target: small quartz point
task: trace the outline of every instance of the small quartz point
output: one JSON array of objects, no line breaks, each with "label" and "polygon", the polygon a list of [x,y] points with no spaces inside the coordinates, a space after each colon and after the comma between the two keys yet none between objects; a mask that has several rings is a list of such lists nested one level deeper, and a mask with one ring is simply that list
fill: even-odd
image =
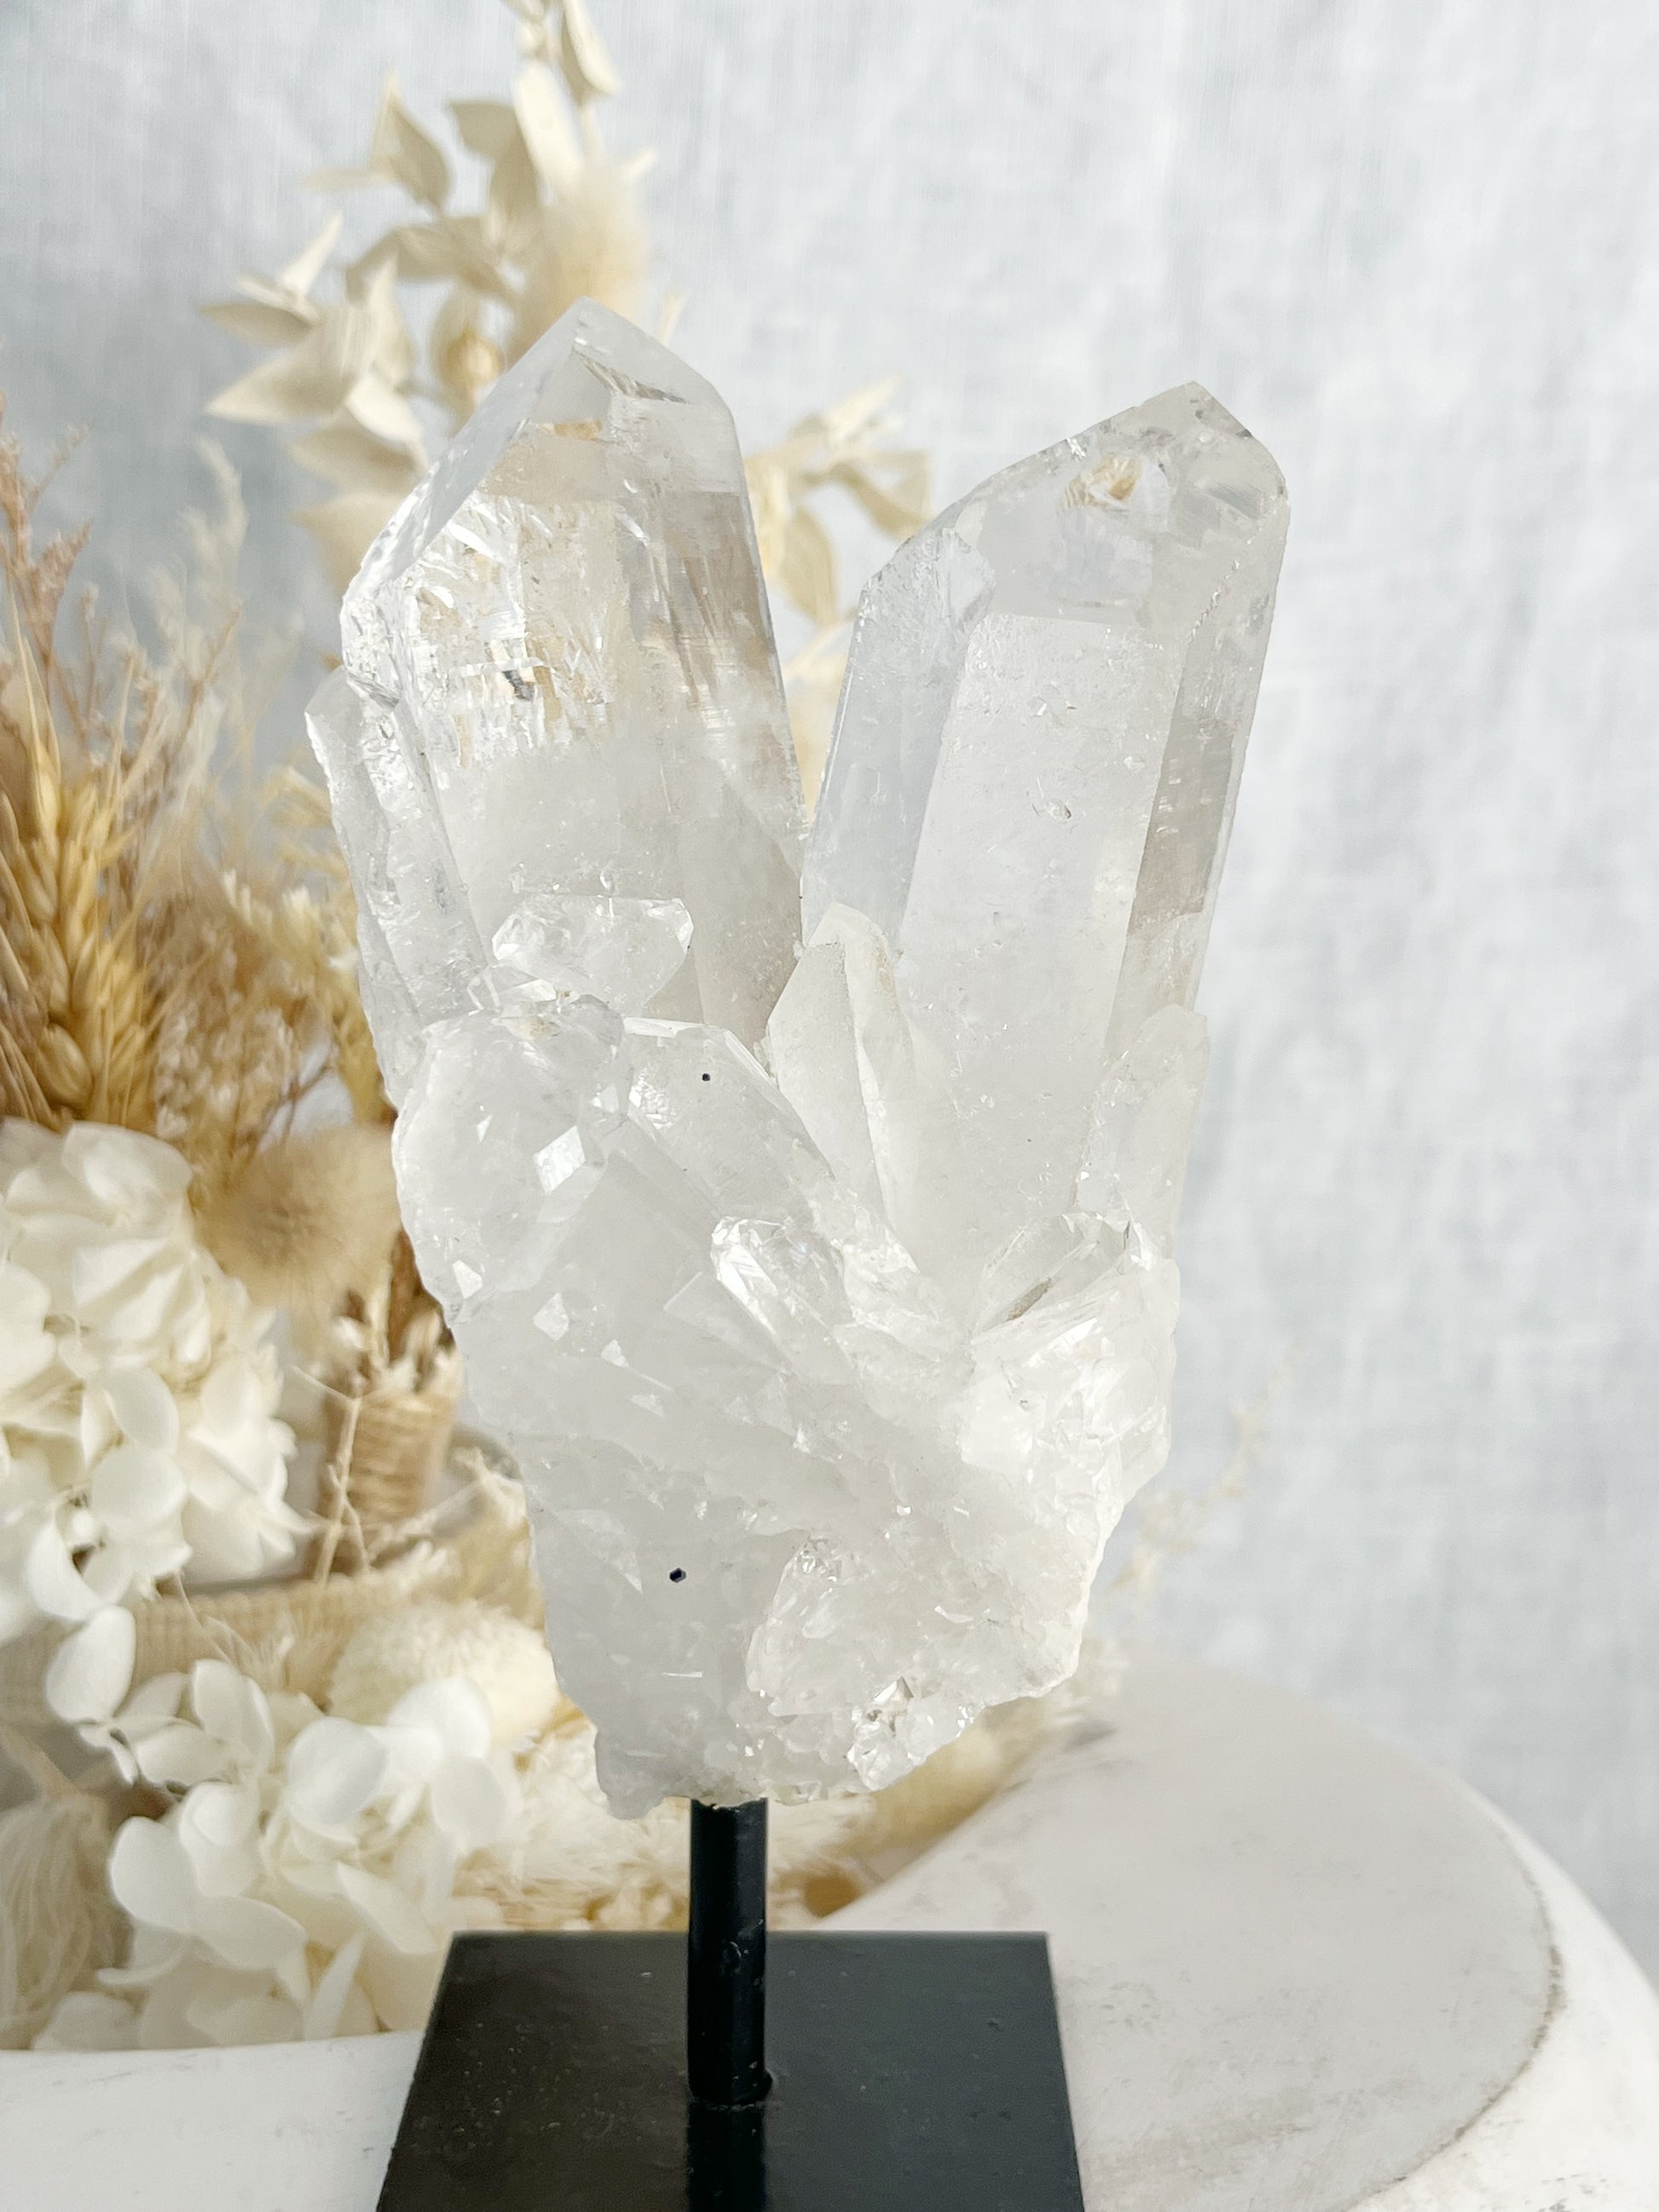
[{"label": "small quartz point", "polygon": [[[566,942],[565,969],[589,959],[593,985],[633,1012],[712,1021],[753,1042],[791,969],[799,929],[800,793],[737,440],[719,396],[667,350],[610,310],[580,302],[502,378],[371,550],[342,607],[343,668],[321,689],[309,719],[359,900],[366,1002],[392,1097],[400,1102],[431,1024],[465,1011],[498,943]],[[664,902],[678,902],[684,939],[671,964],[657,921]]]},{"label": "small quartz point", "polygon": [[1051,1688],[1074,1669],[1100,1552],[1127,1499],[1164,1456],[1178,1289],[1170,1247],[1205,1052],[1193,997],[1267,635],[1286,514],[1268,455],[1196,387],[1170,394],[1002,473],[902,547],[866,592],[799,908],[794,790],[780,687],[731,427],[708,387],[634,330],[584,305],[519,363],[373,550],[346,605],[346,672],[325,686],[313,718],[360,901],[364,992],[400,1110],[393,1142],[402,1201],[424,1279],[446,1305],[481,1415],[511,1441],[524,1471],[561,1681],[598,1724],[600,1780],[624,1814],[678,1793],[723,1802],[883,1788],[950,1741],[986,1707]]}]

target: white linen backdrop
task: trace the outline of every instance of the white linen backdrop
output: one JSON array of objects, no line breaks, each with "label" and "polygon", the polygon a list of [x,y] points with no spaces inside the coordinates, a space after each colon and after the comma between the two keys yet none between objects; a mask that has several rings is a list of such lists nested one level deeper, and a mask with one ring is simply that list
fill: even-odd
[{"label": "white linen backdrop", "polygon": [[[1186,1293],[1173,1480],[1200,1489],[1226,1457],[1230,1403],[1254,1401],[1289,1358],[1249,1492],[1166,1576],[1152,1626],[1188,1650],[1300,1690],[1459,1770],[1533,1832],[1659,1967],[1659,1004],[1653,958],[1659,889],[1659,15],[1646,0],[594,0],[629,86],[611,112],[614,143],[660,151],[649,195],[664,274],[690,294],[677,343],[726,393],[750,446],[868,378],[903,371],[910,427],[939,456],[941,493],[1179,380],[1200,379],[1272,447],[1290,480],[1295,517],[1261,706],[1203,993],[1215,1054],[1183,1228]],[[243,267],[275,267],[307,234],[306,170],[358,157],[389,65],[417,111],[505,83],[513,31],[493,1],[5,0],[0,9],[0,377],[31,440],[77,420],[94,429],[64,492],[96,509],[106,555],[129,574],[164,550],[179,507],[202,493],[196,410],[246,356],[191,312]],[[316,490],[253,433],[228,435],[256,515],[249,574],[259,605],[327,628],[306,543],[281,517]]]}]

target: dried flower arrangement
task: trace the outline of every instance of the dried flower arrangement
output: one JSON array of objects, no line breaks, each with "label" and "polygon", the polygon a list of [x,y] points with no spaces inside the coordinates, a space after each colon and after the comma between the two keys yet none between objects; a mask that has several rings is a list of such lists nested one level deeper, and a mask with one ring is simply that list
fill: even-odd
[{"label": "dried flower arrangement", "polygon": [[[41,483],[0,441],[0,550],[9,637],[0,649],[0,1745],[37,1794],[0,1816],[0,2046],[151,2048],[371,2032],[422,2018],[449,1930],[465,1924],[671,1926],[685,1913],[684,1808],[618,1822],[596,1785],[591,1729],[552,1680],[516,1484],[484,1451],[445,1455],[462,1377],[398,1222],[385,1098],[355,980],[355,915],[320,793],[295,773],[224,799],[223,757],[247,753],[263,686],[234,581],[245,519],[229,469],[214,455],[218,512],[189,519],[190,579],[158,591],[152,648],[66,599],[82,535],[35,541]],[[364,167],[313,180],[331,190],[391,185],[413,204],[354,260],[331,270],[344,219],[337,212],[289,266],[205,312],[270,355],[212,403],[220,417],[279,428],[331,495],[301,515],[337,583],[493,380],[579,295],[640,313],[649,267],[637,187],[647,161],[606,152],[596,111],[618,82],[582,0],[511,0],[522,51],[509,98],[450,103],[460,143],[487,171],[479,206],[456,210],[452,158],[387,88]],[[822,495],[838,489],[882,533],[902,538],[930,511],[926,456],[886,443],[884,386],[810,416],[748,468],[767,576],[802,637],[786,669],[808,793],[817,789],[848,626]],[[1077,1692],[994,1717],[884,1797],[783,1811],[773,1849],[774,1906],[785,1924],[840,1905],[981,1803],[1091,1698]],[[316,1510],[297,1510],[293,1422],[316,1432]],[[416,344],[413,293],[443,287]]]},{"label": "dried flower arrangement", "polygon": [[[332,487],[332,496],[301,512],[337,587],[344,589],[374,536],[427,467],[431,451],[465,421],[499,374],[584,295],[638,319],[646,297],[650,256],[637,189],[652,156],[614,157],[603,144],[598,109],[621,84],[582,0],[507,0],[520,21],[520,60],[507,100],[457,100],[448,104],[461,148],[488,167],[480,207],[458,211],[452,157],[404,107],[394,81],[388,82],[362,167],[321,172],[313,185],[336,191],[380,185],[400,191],[413,205],[336,274],[337,297],[316,299],[344,225],[339,210],[276,277],[244,274],[235,296],[204,310],[216,323],[271,355],[214,398],[209,411],[222,419],[289,431],[292,456]],[[803,634],[784,668],[809,801],[817,793],[850,623],[821,495],[836,488],[885,536],[905,538],[932,513],[927,454],[886,443],[891,382],[874,386],[800,421],[781,442],[751,457],[747,469],[766,577]],[[431,284],[444,288],[421,346],[411,331],[415,293]],[[682,303],[671,293],[657,312],[665,336]]]}]

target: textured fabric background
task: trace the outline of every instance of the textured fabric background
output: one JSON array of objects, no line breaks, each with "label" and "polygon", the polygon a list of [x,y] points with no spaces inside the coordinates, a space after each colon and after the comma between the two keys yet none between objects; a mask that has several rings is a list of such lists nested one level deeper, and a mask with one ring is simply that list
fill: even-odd
[{"label": "textured fabric background", "polygon": [[[1277,452],[1297,509],[1277,629],[1204,992],[1216,1053],[1184,1227],[1187,1297],[1174,1479],[1201,1487],[1226,1455],[1229,1402],[1254,1400],[1291,1354],[1251,1491],[1168,1576],[1155,1623],[1188,1649],[1299,1688],[1457,1767],[1532,1830],[1659,1966],[1659,1381],[1652,1313],[1659,1281],[1659,1004],[1655,987],[1659,699],[1659,15],[1645,0],[596,0],[629,82],[613,135],[661,151],[651,199],[664,265],[692,295],[678,343],[726,392],[751,445],[813,404],[893,368],[952,495],[1001,462],[1189,375],[1207,384]],[[0,374],[31,436],[78,418],[97,433],[70,480],[128,571],[163,548],[169,517],[202,487],[190,450],[199,404],[244,356],[191,312],[241,265],[274,266],[307,234],[302,173],[361,153],[383,68],[394,64],[416,107],[505,82],[511,26],[491,1],[0,0]],[[231,435],[256,514],[256,593],[326,624],[303,541],[279,519],[309,489],[250,434]]]}]

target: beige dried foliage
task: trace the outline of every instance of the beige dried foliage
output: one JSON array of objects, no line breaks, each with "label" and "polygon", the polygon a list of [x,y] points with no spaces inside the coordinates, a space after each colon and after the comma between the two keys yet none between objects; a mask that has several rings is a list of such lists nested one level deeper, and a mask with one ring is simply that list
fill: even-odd
[{"label": "beige dried foliage", "polygon": [[[520,58],[507,98],[455,99],[447,104],[460,148],[485,166],[482,204],[466,212],[453,208],[454,164],[388,82],[362,167],[320,172],[310,182],[334,191],[375,185],[401,191],[414,205],[338,273],[339,297],[323,306],[313,296],[341,234],[338,213],[278,276],[244,276],[237,296],[203,311],[235,335],[276,353],[216,396],[210,412],[287,431],[293,457],[332,487],[330,496],[300,511],[337,591],[344,591],[369,544],[425,469],[428,448],[465,422],[497,378],[580,298],[590,297],[638,319],[652,260],[638,187],[653,156],[615,157],[605,149],[596,111],[621,82],[583,0],[506,0],[519,21]],[[807,799],[816,797],[845,659],[848,625],[825,495],[845,494],[882,534],[902,539],[932,512],[926,454],[888,443],[891,384],[878,384],[806,419],[748,465],[764,571],[771,588],[805,617],[810,633],[784,671]],[[421,358],[404,311],[403,288],[444,284]],[[682,301],[670,294],[656,317],[665,339]]]},{"label": "beige dried foliage", "polygon": [[810,807],[819,788],[849,641],[852,607],[843,603],[835,542],[823,518],[824,495],[838,492],[850,499],[879,532],[896,540],[908,537],[932,514],[930,467],[925,452],[890,444],[892,428],[888,412],[896,382],[889,379],[854,393],[836,406],[805,417],[781,442],[750,458],[745,467],[763,569],[771,586],[810,625],[808,638],[786,661],[783,671],[805,796]]},{"label": "beige dried foliage", "polygon": [[[388,1110],[356,981],[355,911],[322,793],[295,775],[254,785],[245,768],[255,720],[270,685],[270,660],[243,625],[234,578],[246,517],[228,465],[208,453],[220,496],[212,511],[186,517],[187,564],[152,587],[155,652],[100,625],[90,598],[70,610],[66,590],[84,532],[37,542],[35,520],[46,482],[26,477],[15,443],[0,438],[0,568],[9,637],[0,643],[0,1111],[59,1128],[79,1118],[118,1123],[174,1144],[196,1170],[192,1194],[222,1257],[262,1296],[335,1314],[348,1297],[388,1305],[400,1232],[385,1147]],[[360,1127],[303,1143],[289,1133],[301,1104],[329,1078],[338,1079]]]},{"label": "beige dried foliage", "polygon": [[[461,148],[485,166],[477,206],[454,206],[456,164],[441,143],[404,106],[395,78],[388,80],[362,166],[320,171],[308,180],[319,191],[393,188],[413,204],[349,263],[333,270],[336,297],[318,300],[343,225],[338,212],[278,276],[243,275],[234,296],[203,310],[218,325],[272,355],[221,392],[209,407],[219,417],[283,430],[295,459],[331,487],[331,495],[300,511],[337,588],[343,590],[368,544],[427,467],[428,444],[459,427],[497,376],[580,296],[592,296],[631,316],[639,313],[650,257],[636,190],[648,157],[617,161],[605,150],[594,108],[620,82],[581,0],[507,0],[520,22],[521,59],[507,100],[455,100],[450,112]],[[423,346],[412,335],[406,289],[443,285]]]},{"label": "beige dried foliage", "polygon": [[646,231],[634,186],[641,167],[639,163],[617,163],[598,154],[586,161],[567,190],[548,205],[525,256],[522,283],[509,341],[508,357],[514,360],[577,301],[591,297],[637,319],[649,258]]},{"label": "beige dried foliage", "polygon": [[158,611],[164,657],[153,661],[131,635],[101,623],[90,593],[66,612],[66,587],[86,533],[60,534],[37,546],[35,517],[51,477],[28,478],[15,441],[0,437],[0,575],[5,586],[0,644],[0,1109],[60,1129],[73,1119],[93,1118],[149,1132],[154,1127],[156,1036],[168,1009],[146,960],[145,933],[155,914],[180,902],[205,789],[206,766],[225,703],[218,683],[227,634],[181,633],[165,594]]}]

